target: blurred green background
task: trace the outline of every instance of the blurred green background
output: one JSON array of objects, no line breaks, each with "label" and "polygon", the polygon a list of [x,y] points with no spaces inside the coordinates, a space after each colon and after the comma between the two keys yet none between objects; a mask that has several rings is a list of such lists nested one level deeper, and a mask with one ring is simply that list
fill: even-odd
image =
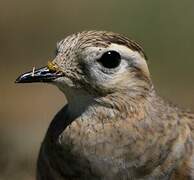
[{"label": "blurred green background", "polygon": [[0,86],[0,180],[30,180],[35,178],[35,167],[37,155],[40,145],[50,121],[58,110],[62,107],[65,102],[65,98],[59,90],[55,87],[44,84],[14,84],[14,81],[19,74],[26,71],[31,70],[33,66],[42,66],[53,58],[55,46],[56,42],[68,35],[74,32],[85,30],[108,30],[124,34],[138,41],[144,48],[148,56],[150,70],[156,87],[161,95],[183,107],[187,107],[194,110],[193,92],[194,88],[194,60],[193,56],[194,48],[194,0],[164,0],[160,1],[152,0],[147,1],[143,0],[105,0],[93,1],[89,0],[24,0],[0,0]]}]

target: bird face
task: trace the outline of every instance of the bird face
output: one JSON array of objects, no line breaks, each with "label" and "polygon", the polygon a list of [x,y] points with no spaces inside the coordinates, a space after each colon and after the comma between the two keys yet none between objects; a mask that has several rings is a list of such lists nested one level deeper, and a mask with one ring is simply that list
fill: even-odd
[{"label": "bird face", "polygon": [[48,82],[57,85],[60,89],[66,93],[72,92],[75,90],[79,90],[89,94],[98,95],[121,91],[137,91],[139,87],[150,86],[150,77],[145,55],[141,47],[136,43],[118,34],[101,31],[87,31],[75,34],[69,36],[57,44],[56,56],[53,61],[48,63],[46,67],[22,75],[15,81],[20,83],[31,82]]}]

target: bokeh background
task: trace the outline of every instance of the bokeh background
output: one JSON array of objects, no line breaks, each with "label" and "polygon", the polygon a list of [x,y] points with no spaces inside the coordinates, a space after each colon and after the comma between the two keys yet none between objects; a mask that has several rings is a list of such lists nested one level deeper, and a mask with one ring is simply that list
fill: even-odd
[{"label": "bokeh background", "polygon": [[56,42],[68,35],[74,32],[85,30],[108,30],[124,34],[138,41],[144,48],[147,53],[149,60],[149,65],[155,85],[161,95],[181,106],[194,110],[194,40],[194,0],[160,0],[162,1],[151,0],[147,1],[143,0],[95,0],[97,1],[86,0],[0,0],[0,180],[28,180],[35,179],[35,166],[38,152],[40,145],[50,121],[58,110],[62,107],[65,102],[65,98],[61,92],[55,87],[44,84],[14,84],[14,81],[19,74],[26,71],[31,70],[33,66],[39,67],[44,65],[53,58],[55,46]]}]

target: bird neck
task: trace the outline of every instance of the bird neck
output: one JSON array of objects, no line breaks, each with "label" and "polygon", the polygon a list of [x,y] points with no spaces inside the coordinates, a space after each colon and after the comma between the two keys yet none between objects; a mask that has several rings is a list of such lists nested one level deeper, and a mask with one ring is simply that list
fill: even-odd
[{"label": "bird neck", "polygon": [[65,93],[68,103],[67,113],[71,120],[81,119],[90,122],[92,118],[93,120],[98,122],[99,120],[108,121],[111,119],[124,119],[128,117],[135,118],[143,118],[144,115],[145,117],[146,110],[145,110],[150,98],[150,97],[155,95],[155,92],[145,92],[142,94],[138,93],[131,95],[131,92],[122,92],[114,93],[103,96],[93,96],[85,92],[78,91],[74,92],[73,93],[73,89],[71,92],[65,92]]},{"label": "bird neck", "polygon": [[70,118],[75,119],[79,117],[86,112],[87,112],[89,107],[93,106],[94,102],[94,98],[92,96],[88,95],[83,95],[84,94],[80,95],[77,95],[74,97],[68,100],[68,109],[67,109],[69,117],[72,117]]}]

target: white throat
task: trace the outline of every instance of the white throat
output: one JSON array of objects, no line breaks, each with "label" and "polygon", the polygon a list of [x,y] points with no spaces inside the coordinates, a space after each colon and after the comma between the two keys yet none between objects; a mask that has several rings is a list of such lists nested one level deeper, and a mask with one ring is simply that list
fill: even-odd
[{"label": "white throat", "polygon": [[75,89],[67,87],[59,87],[60,90],[65,94],[67,101],[68,107],[68,111],[69,115],[71,118],[75,118],[81,115],[89,109],[87,108],[89,108],[94,105],[95,101],[95,98],[91,95],[86,92],[86,91],[79,89]]}]

